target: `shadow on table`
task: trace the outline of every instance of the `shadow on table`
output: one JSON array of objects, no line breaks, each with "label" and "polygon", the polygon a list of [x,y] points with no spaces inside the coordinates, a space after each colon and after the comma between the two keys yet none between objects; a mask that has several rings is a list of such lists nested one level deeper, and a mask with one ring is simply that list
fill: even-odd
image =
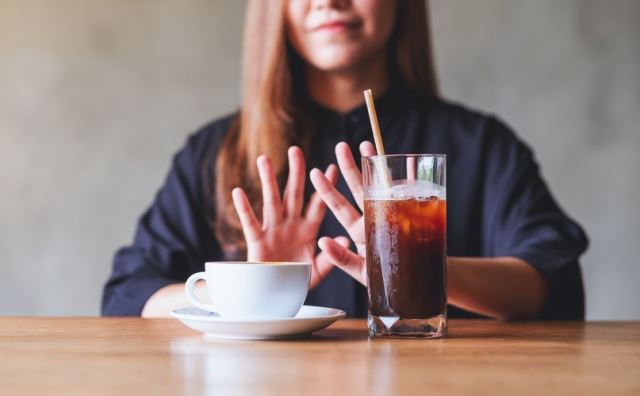
[{"label": "shadow on table", "polygon": [[316,342],[342,342],[349,341],[366,340],[368,337],[367,331],[358,329],[329,329],[325,330],[322,330],[305,337],[290,340],[290,341],[307,342],[311,341]]}]

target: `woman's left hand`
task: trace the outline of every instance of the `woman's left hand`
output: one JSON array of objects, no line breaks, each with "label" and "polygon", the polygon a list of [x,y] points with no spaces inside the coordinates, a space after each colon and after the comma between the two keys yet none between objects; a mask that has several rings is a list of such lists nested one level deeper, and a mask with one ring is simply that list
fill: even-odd
[{"label": "woman's left hand", "polygon": [[[367,285],[364,218],[362,214],[364,207],[364,193],[362,175],[356,164],[348,144],[341,142],[335,148],[337,160],[342,174],[360,210],[351,205],[349,201],[337,190],[332,182],[322,172],[317,169],[312,170],[310,176],[312,184],[356,245],[357,254],[348,249],[348,245],[330,238],[321,238],[318,243],[321,250],[330,261],[362,284]],[[370,142],[366,141],[360,145],[361,156],[368,156],[375,155],[375,148]]]},{"label": "woman's left hand", "polygon": [[[281,261],[308,262],[312,264],[312,275],[310,287],[314,287],[324,279],[334,267],[325,253],[316,254],[316,242],[318,233],[326,211],[326,206],[317,192],[312,195],[307,206],[303,209],[305,178],[306,174],[304,157],[301,148],[293,146],[288,151],[289,173],[283,201],[281,199],[272,163],[267,156],[258,156],[257,165],[261,182],[263,198],[263,214],[262,225],[257,219],[246,194],[241,188],[235,188],[232,193],[234,205],[240,219],[247,245],[247,260],[252,261]],[[330,165],[323,176],[332,185],[337,182],[337,169],[335,165]],[[349,240],[343,236],[331,240],[340,246],[349,246]]]}]

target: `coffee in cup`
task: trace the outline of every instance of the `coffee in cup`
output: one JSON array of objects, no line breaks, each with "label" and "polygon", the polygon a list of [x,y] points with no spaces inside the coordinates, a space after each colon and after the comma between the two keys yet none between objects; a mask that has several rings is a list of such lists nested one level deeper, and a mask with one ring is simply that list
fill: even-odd
[{"label": "coffee in cup", "polygon": [[[186,296],[193,305],[205,311],[215,312],[225,319],[246,319],[287,318],[294,317],[302,306],[308,292],[311,275],[311,264],[288,262],[279,263],[267,262],[206,262],[205,271],[196,273],[190,276],[185,285]],[[200,300],[195,296],[194,287],[198,280],[205,280],[211,303],[206,303]]]}]

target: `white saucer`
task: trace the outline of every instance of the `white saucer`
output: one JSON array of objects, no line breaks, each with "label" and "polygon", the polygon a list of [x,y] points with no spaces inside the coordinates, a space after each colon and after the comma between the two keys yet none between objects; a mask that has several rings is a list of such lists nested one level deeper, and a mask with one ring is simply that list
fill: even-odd
[{"label": "white saucer", "polygon": [[215,313],[207,312],[195,307],[182,308],[173,310],[171,314],[187,326],[195,330],[203,332],[208,337],[245,340],[261,340],[302,337],[328,326],[337,320],[345,316],[345,312],[338,309],[304,305],[294,318],[232,320],[221,318]]}]

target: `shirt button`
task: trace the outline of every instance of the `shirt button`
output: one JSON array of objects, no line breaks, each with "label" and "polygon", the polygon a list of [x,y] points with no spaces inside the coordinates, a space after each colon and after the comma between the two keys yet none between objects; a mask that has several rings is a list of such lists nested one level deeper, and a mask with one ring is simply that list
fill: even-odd
[{"label": "shirt button", "polygon": [[351,115],[349,119],[350,123],[353,125],[357,124],[360,121],[360,117],[356,114],[352,115]]}]

